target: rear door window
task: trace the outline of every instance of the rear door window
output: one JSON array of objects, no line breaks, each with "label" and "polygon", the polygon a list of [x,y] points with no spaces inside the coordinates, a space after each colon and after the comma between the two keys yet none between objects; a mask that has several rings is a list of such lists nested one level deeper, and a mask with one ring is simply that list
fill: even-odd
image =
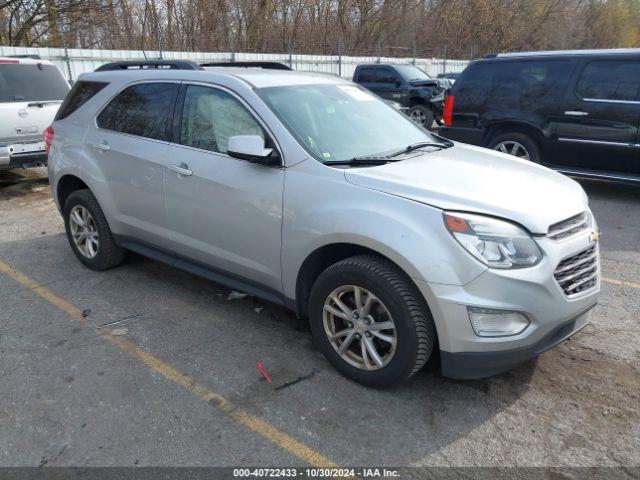
[{"label": "rear door window", "polygon": [[108,84],[104,82],[80,81],[75,84],[58,111],[55,120],[60,120],[66,118],[83,105],[90,99],[103,89]]},{"label": "rear door window", "polygon": [[98,116],[97,123],[100,128],[154,139],[165,140],[170,140],[173,112],[179,88],[178,83],[143,83],[126,88],[109,103]]},{"label": "rear door window", "polygon": [[582,99],[612,100],[621,101],[633,101],[638,100],[640,91],[640,62],[623,60],[590,61],[583,70],[577,83],[576,92]]},{"label": "rear door window", "polygon": [[68,84],[58,69],[52,65],[43,64],[1,63],[0,68],[0,103],[15,102],[28,102],[58,100],[63,100],[69,90]]}]

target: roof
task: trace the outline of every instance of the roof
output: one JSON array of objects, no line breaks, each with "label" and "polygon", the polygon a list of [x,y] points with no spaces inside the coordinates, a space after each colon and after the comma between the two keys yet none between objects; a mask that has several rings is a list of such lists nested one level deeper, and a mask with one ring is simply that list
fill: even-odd
[{"label": "roof", "polygon": [[506,58],[527,57],[550,56],[578,56],[591,55],[634,54],[640,54],[640,48],[620,48],[618,49],[605,49],[583,50],[562,50],[548,51],[526,52],[517,52],[503,53],[493,56],[489,56],[489,58]]},{"label": "roof", "polygon": [[80,76],[79,80],[110,81],[167,80],[214,81],[221,76],[241,80],[256,88],[299,85],[322,84],[336,84],[349,83],[348,81],[335,76],[319,73],[278,70],[271,70],[259,68],[209,67],[204,67],[204,70],[155,69],[144,69],[105,71],[87,73]]}]

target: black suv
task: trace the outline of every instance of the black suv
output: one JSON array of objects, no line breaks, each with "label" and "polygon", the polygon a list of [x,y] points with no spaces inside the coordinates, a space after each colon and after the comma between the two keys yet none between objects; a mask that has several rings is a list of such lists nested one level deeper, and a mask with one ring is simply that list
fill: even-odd
[{"label": "black suv", "polygon": [[441,118],[445,91],[451,83],[445,79],[434,79],[422,70],[410,64],[369,64],[357,66],[354,73],[353,81],[370,90],[385,100],[396,102],[409,110],[408,114],[414,121],[428,129],[432,126],[434,119],[438,120]]},{"label": "black suv", "polygon": [[465,70],[446,96],[443,118],[445,125],[438,130],[442,137],[487,147],[543,164],[570,175],[640,182],[640,140],[638,136],[640,117],[640,49],[618,49],[612,50],[518,53],[501,54],[473,62]]}]

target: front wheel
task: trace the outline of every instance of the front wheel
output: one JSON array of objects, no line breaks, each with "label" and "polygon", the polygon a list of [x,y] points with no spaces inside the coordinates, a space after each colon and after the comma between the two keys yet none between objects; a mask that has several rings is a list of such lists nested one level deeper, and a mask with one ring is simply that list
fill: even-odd
[{"label": "front wheel", "polygon": [[423,105],[415,105],[410,108],[408,114],[410,119],[419,125],[426,129],[430,129],[432,127],[434,119],[434,115],[432,111],[427,107]]},{"label": "front wheel", "polygon": [[309,306],[311,329],[320,349],[332,365],[344,375],[360,383],[375,387],[386,387],[405,380],[417,372],[428,360],[434,347],[436,335],[433,320],[424,300],[409,277],[387,260],[370,254],[348,258],[331,266],[318,277],[311,291]]}]

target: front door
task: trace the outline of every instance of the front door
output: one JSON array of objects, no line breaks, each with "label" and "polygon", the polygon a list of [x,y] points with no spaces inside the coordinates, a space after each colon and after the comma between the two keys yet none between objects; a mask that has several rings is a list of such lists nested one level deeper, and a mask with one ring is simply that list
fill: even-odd
[{"label": "front door", "polygon": [[403,95],[402,80],[397,72],[391,68],[387,67],[380,67],[376,69],[376,79],[373,90],[383,99],[396,102],[401,103],[403,99]]},{"label": "front door", "polygon": [[563,113],[558,120],[557,129],[557,147],[552,154],[551,163],[559,167],[605,171],[623,174],[640,174],[640,163],[635,160],[635,146],[638,134],[638,126],[640,119],[640,62],[635,58],[609,60],[587,60],[580,66],[574,88],[569,89]]},{"label": "front door", "polygon": [[185,85],[179,125],[179,136],[174,138],[181,145],[172,145],[169,152],[170,162],[166,177],[166,193],[168,217],[173,232],[174,250],[180,255],[204,264],[223,274],[240,277],[280,295],[281,291],[280,258],[284,169],[262,166],[227,156],[227,144],[230,137],[236,135],[259,135],[266,139],[267,133],[252,111],[238,98],[225,90],[201,85]]}]

